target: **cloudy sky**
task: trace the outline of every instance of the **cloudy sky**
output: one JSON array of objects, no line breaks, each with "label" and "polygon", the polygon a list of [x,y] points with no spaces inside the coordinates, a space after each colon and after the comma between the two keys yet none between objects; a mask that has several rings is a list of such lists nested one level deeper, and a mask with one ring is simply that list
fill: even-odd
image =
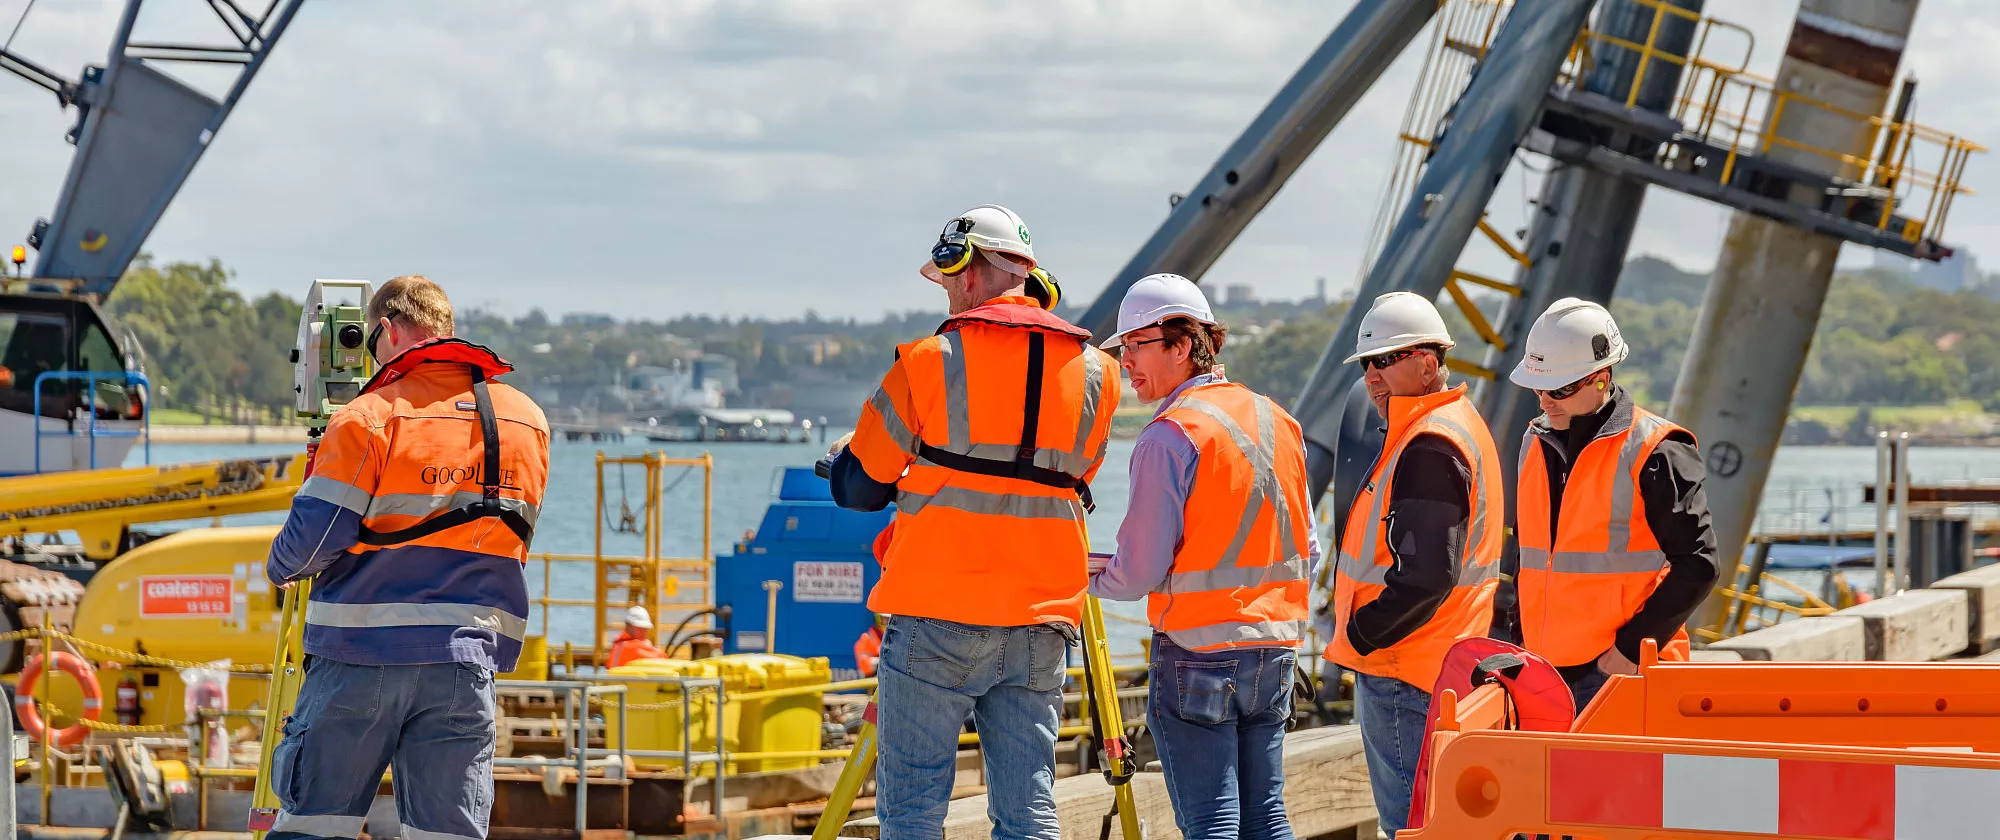
[{"label": "cloudy sky", "polygon": [[[428,0],[311,0],[147,243],[159,260],[222,258],[247,290],[300,294],[313,277],[383,278],[418,271],[444,282],[457,301],[509,313],[587,311],[659,318],[684,313],[867,316],[942,303],[915,272],[943,221],[978,202],[1006,203],[1027,218],[1038,254],[1082,300],[1094,294],[1166,217],[1168,194],[1187,191],[1349,9],[1345,0]],[[1205,284],[1249,283],[1267,298],[1305,297],[1323,275],[1334,294],[1354,284],[1427,33],[1371,92],[1205,278]],[[2000,7],[1989,0],[1925,0],[1904,66],[1920,79],[1919,119],[1986,142],[2000,137],[1993,79],[2000,79]],[[18,243],[36,217],[50,212],[72,149],[61,138],[73,121],[44,90],[0,75],[0,244]],[[103,59],[122,0],[39,0],[12,46],[65,75]],[[1712,264],[1727,212],[1654,189],[1633,249],[1702,270]],[[1797,4],[1791,0],[1709,0],[1708,13],[1749,26],[1759,41],[1753,71],[1773,72]],[[153,36],[220,32],[205,2],[152,0],[140,30]],[[1947,239],[1982,244],[2000,235],[2000,205],[1983,195],[1958,199]],[[1517,166],[1495,193],[1495,218],[1509,230],[1536,183]],[[1984,193],[2000,161],[1976,156],[1965,181]],[[0,0],[0,31],[11,30],[26,0]],[[1866,263],[1870,256],[1850,246],[1843,260]]]}]

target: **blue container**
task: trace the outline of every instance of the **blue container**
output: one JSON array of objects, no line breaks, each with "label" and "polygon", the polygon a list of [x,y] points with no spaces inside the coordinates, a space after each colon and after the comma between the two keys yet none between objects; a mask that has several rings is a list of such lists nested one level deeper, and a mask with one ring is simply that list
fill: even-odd
[{"label": "blue container", "polygon": [[[716,558],[716,604],[731,606],[731,633],[724,645],[727,653],[772,652],[804,657],[827,657],[835,680],[859,677],[852,646],[875,618],[864,602],[881,574],[872,550],[873,541],[893,517],[894,506],[876,513],[841,509],[832,502],[828,482],[816,476],[811,467],[786,467],[778,482],[778,495],[749,541],[736,544],[735,553]],[[781,583],[777,598],[776,651],[770,650],[766,638],[768,599],[765,581]]]}]

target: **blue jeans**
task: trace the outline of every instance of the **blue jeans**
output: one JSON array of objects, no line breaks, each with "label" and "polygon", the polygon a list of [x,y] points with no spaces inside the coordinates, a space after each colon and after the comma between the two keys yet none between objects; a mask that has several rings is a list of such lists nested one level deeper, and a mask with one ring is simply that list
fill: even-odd
[{"label": "blue jeans", "polygon": [[1355,676],[1355,718],[1362,731],[1365,752],[1380,827],[1390,837],[1407,825],[1416,773],[1422,752],[1431,698],[1430,694],[1400,680],[1369,675],[1356,671]]},{"label": "blue jeans", "polygon": [[1287,840],[1293,837],[1283,802],[1283,736],[1292,712],[1293,671],[1297,654],[1290,649],[1267,647],[1208,652],[1187,651],[1162,634],[1154,635],[1147,721],[1162,761],[1166,785],[1180,832],[1190,840],[1234,840],[1240,838]]},{"label": "blue jeans", "polygon": [[393,766],[395,797],[405,840],[479,840],[487,836],[493,796],[491,767],[496,735],[493,674],[480,667],[456,663],[361,667],[309,655],[295,711],[284,723],[282,739],[274,750],[272,787],[282,806],[269,840],[292,840],[309,837],[354,838],[359,835],[386,768]]},{"label": "blue jeans", "polygon": [[1064,683],[1069,641],[1059,630],[1043,625],[1008,627],[973,625],[896,614],[889,621],[878,666],[877,718],[878,722],[877,809],[883,840],[943,837],[943,824],[955,777],[959,735],[969,714],[980,734],[994,838],[1060,840],[1060,829],[1052,791],[1061,688]]},{"label": "blue jeans", "polygon": [[1609,675],[1593,665],[1585,672],[1573,678],[1566,677],[1566,682],[1572,693],[1575,714],[1580,716],[1588,704],[1606,685]]}]

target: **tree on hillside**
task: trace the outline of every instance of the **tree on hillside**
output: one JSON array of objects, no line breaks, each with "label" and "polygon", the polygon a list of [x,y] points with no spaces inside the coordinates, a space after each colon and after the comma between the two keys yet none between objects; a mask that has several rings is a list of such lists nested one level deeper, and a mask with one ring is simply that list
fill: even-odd
[{"label": "tree on hillside", "polygon": [[1345,309],[1345,303],[1314,312],[1303,312],[1268,331],[1257,340],[1249,341],[1234,337],[1226,341],[1222,357],[1228,377],[1287,406],[1295,401],[1334,334]]}]

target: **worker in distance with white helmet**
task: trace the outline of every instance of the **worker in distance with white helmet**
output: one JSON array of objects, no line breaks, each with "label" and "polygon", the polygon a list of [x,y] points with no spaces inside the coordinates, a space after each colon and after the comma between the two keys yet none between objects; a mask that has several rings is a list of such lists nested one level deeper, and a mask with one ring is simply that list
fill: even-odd
[{"label": "worker in distance with white helmet", "polygon": [[1466,386],[1448,387],[1445,354],[1454,345],[1441,316],[1429,300],[1405,291],[1378,296],[1360,322],[1355,353],[1345,361],[1363,365],[1366,389],[1386,424],[1383,448],[1364,487],[1353,498],[1334,568],[1334,591],[1324,626],[1330,625],[1324,657],[1355,673],[1354,715],[1360,726],[1380,827],[1391,836],[1406,825],[1434,687],[1449,649],[1463,638],[1485,636],[1490,629],[1504,529],[1504,475],[1486,423],[1466,396]]},{"label": "worker in distance with white helmet", "polygon": [[666,659],[669,655],[656,646],[651,638],[654,625],[647,610],[641,605],[631,605],[626,612],[623,631],[610,648],[606,667],[618,667],[639,659]]},{"label": "worker in distance with white helmet", "polygon": [[1274,401],[1226,379],[1216,356],[1227,335],[1197,285],[1177,274],[1154,274],[1135,282],[1121,300],[1116,332],[1100,345],[1116,351],[1141,400],[1161,405],[1134,445],[1129,472],[1130,499],[1114,555],[1091,580],[1092,595],[1117,600],[1147,599],[1153,637],[1148,722],[1159,752],[1178,827],[1186,838],[1292,838],[1283,800],[1283,736],[1293,708],[1293,672],[1309,626],[1310,575],[1321,556],[1311,508],[1301,426]]},{"label": "worker in distance with white helmet", "polygon": [[1522,645],[1553,663],[1570,686],[1579,714],[1612,674],[1634,674],[1643,640],[1655,640],[1663,659],[1687,660],[1690,646],[1684,623],[1705,598],[1718,575],[1714,541],[1704,490],[1705,469],[1694,436],[1684,428],[1641,407],[1613,379],[1613,369],[1630,352],[1611,315],[1602,305],[1572,297],[1555,301],[1530,329],[1523,359],[1510,375],[1511,382],[1535,392],[1543,412],[1525,432],[1517,494],[1517,536],[1521,556],[1515,581]]}]

